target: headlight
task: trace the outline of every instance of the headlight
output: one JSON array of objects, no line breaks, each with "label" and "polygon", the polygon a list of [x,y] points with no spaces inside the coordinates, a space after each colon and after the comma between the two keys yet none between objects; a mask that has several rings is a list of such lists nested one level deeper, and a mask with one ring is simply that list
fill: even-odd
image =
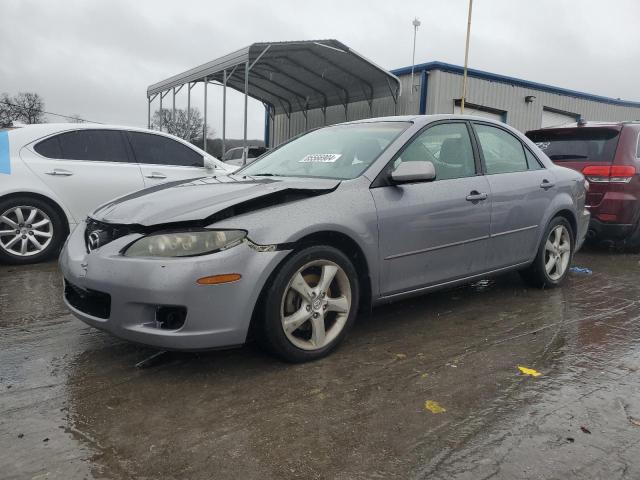
[{"label": "headlight", "polygon": [[124,252],[124,256],[133,257],[183,257],[203,255],[227,249],[237,245],[245,238],[247,232],[240,230],[196,230],[192,231],[158,233],[143,237],[128,246]]}]

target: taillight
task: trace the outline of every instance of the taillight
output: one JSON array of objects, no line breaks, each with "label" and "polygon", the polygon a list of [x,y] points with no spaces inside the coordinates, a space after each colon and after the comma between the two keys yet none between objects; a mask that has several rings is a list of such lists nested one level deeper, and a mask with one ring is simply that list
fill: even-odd
[{"label": "taillight", "polygon": [[584,168],[582,172],[585,177],[591,182],[596,183],[629,183],[636,173],[636,170],[634,166],[626,166],[589,166]]}]

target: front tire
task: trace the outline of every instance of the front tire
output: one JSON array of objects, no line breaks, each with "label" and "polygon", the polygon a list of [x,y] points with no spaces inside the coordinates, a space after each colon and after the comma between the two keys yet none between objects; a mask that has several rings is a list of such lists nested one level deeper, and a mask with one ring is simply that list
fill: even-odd
[{"label": "front tire", "polygon": [[573,229],[567,220],[562,217],[555,217],[548,225],[534,261],[527,269],[521,272],[523,279],[532,286],[539,288],[555,288],[563,282],[569,270],[569,266],[574,253],[575,243]]},{"label": "front tire", "polygon": [[338,249],[328,246],[310,246],[295,253],[284,261],[266,291],[263,305],[264,309],[260,335],[262,342],[273,354],[286,361],[294,363],[316,360],[329,354],[343,340],[356,317],[359,301],[359,286],[357,272],[348,257]]},{"label": "front tire", "polygon": [[38,198],[27,196],[19,196],[0,201],[0,262],[17,265],[35,263],[49,259],[58,253],[65,237],[66,231],[63,221],[58,212],[48,203]]}]

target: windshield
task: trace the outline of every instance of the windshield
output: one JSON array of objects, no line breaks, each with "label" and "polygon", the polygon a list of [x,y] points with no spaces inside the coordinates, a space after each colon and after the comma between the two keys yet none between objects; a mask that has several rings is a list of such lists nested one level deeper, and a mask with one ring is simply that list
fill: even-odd
[{"label": "windshield", "polygon": [[603,162],[612,162],[615,154],[619,134],[619,130],[608,128],[578,128],[573,129],[541,130],[526,133],[528,137],[553,161],[580,161]]},{"label": "windshield", "polygon": [[308,133],[267,154],[241,171],[243,175],[262,176],[317,177],[339,179],[352,179],[361,175],[400,134],[410,126],[409,122],[371,122],[339,125],[322,128]]}]

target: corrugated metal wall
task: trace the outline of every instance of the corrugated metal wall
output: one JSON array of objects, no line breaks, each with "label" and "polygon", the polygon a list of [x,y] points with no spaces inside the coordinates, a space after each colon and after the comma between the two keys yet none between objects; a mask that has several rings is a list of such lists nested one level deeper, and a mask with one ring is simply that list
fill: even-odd
[{"label": "corrugated metal wall", "polygon": [[[397,108],[394,114],[394,102],[392,97],[374,99],[371,110],[367,102],[356,102],[348,104],[347,117],[345,117],[345,108],[341,106],[334,106],[326,108],[326,125],[367,118],[397,115],[418,114],[420,91],[415,91],[412,102],[410,91],[410,75],[400,77],[402,93],[398,100]],[[291,115],[290,123],[286,114],[277,114],[271,124],[269,146],[276,146],[290,138],[305,131],[305,118],[303,112],[296,112]],[[308,110],[306,123],[307,129],[316,128],[324,125],[324,119],[321,109]],[[414,83],[418,84],[420,80],[419,71],[414,77]]]},{"label": "corrugated metal wall", "polygon": [[[541,127],[542,112],[545,107],[576,114],[586,120],[617,121],[640,119],[640,107],[621,106],[532,89],[470,77],[468,83],[467,103],[505,111],[508,124],[522,131]],[[428,75],[427,113],[453,113],[454,101],[461,97],[462,75],[434,70]],[[525,97],[531,95],[537,97],[533,103],[525,103]]]},{"label": "corrugated metal wall", "polygon": [[[619,121],[640,119],[640,107],[621,106],[498,82],[469,77],[467,99],[468,103],[506,112],[507,123],[522,131],[540,128],[544,107],[575,114],[587,120]],[[427,72],[427,91],[426,114],[453,113],[454,103],[461,95],[462,75],[436,70]],[[326,118],[326,125],[365,118],[394,115],[394,103],[391,97],[374,100],[371,110],[367,102],[358,102],[349,104],[346,118],[344,106],[327,107]],[[271,124],[269,145],[276,146],[289,138],[305,131],[305,119],[302,112],[291,114],[290,126],[286,114],[277,114]],[[399,115],[419,113],[421,72],[416,72],[414,79],[415,90],[412,97],[410,87],[411,75],[401,75],[402,91],[395,113]],[[324,124],[322,112],[319,108],[308,112],[307,129],[319,127]],[[525,103],[525,97],[531,95],[537,97],[533,103]]]}]

